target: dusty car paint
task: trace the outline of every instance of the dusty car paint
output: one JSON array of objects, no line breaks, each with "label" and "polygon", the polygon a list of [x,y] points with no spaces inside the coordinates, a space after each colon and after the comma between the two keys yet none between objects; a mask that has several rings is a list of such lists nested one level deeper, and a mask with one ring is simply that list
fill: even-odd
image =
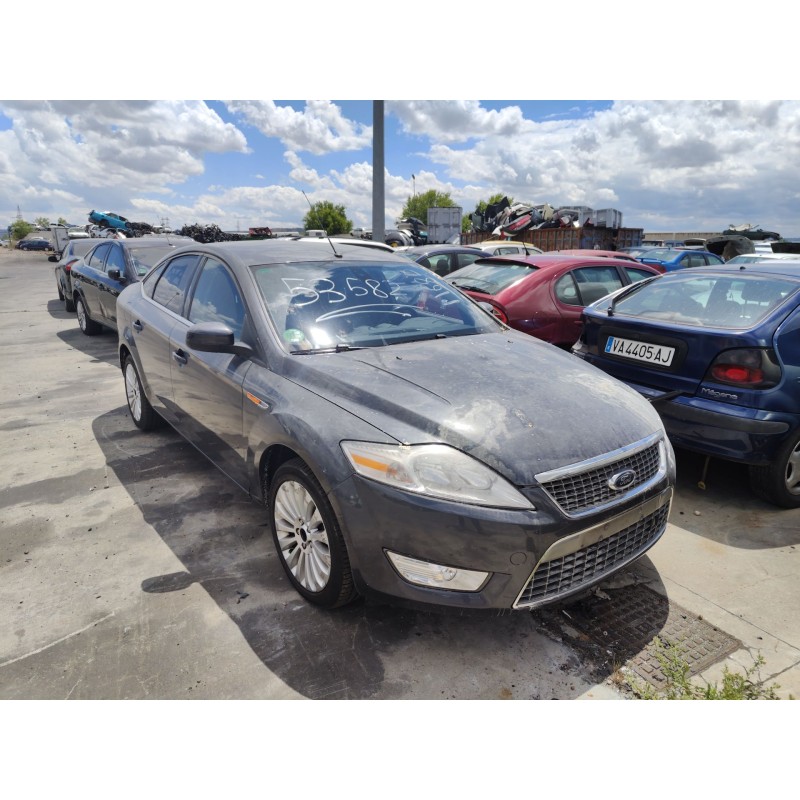
[{"label": "dusty car paint", "polygon": [[[673,458],[658,415],[637,393],[566,353],[503,326],[427,270],[396,256],[340,246],[337,252],[299,242],[268,241],[191,246],[182,249],[154,268],[144,281],[127,287],[118,300],[120,360],[122,368],[132,359],[151,407],[258,501],[267,500],[274,477],[291,460],[299,458],[311,469],[339,523],[357,593],[398,600],[473,608],[531,607],[579,593],[648,549],[664,532],[674,478]],[[360,347],[300,349],[298,329],[280,327],[290,312],[272,313],[254,275],[266,264],[285,265],[285,274],[297,275],[297,261],[312,284],[341,302],[342,288],[332,277],[339,268],[401,270],[415,287],[436,290],[454,304],[475,333]],[[445,445],[478,460],[525,499],[527,509],[478,505],[406,490],[359,475],[343,452],[343,441],[400,446]],[[574,512],[566,512],[540,482],[541,476],[563,469],[594,470],[598,458],[622,463],[630,450],[653,453],[659,467],[634,487]],[[534,599],[523,594],[545,552],[584,552],[636,527],[644,516],[653,523],[645,542],[600,572]],[[212,262],[223,263],[236,284],[247,312],[242,335],[225,353],[193,349],[192,342],[230,329],[213,322],[191,323],[191,308],[199,271]],[[408,582],[394,567],[386,551],[463,570],[489,573],[476,591],[456,591]],[[156,301],[159,280],[175,265],[186,297],[170,310]],[[295,286],[290,301],[303,293]],[[302,306],[317,302],[304,296]]]}]

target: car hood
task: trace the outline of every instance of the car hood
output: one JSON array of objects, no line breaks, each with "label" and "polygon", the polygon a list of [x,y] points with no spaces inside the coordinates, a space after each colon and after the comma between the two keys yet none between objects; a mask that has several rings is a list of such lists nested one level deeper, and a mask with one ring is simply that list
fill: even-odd
[{"label": "car hood", "polygon": [[657,413],[637,392],[567,352],[523,334],[509,332],[442,339],[340,353],[289,356],[287,376],[403,443],[444,442],[471,454],[520,485],[532,485],[538,473],[599,456],[664,430]]}]

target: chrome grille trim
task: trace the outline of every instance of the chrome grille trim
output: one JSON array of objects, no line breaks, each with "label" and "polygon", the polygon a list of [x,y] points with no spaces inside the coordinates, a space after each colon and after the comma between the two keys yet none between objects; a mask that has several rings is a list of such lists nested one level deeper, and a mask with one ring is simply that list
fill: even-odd
[{"label": "chrome grille trim", "polygon": [[[565,515],[571,518],[578,518],[612,507],[654,487],[666,475],[667,467],[666,449],[662,434],[655,434],[642,440],[602,456],[536,475],[536,479]],[[613,474],[630,469],[636,470],[635,482],[623,491],[616,491],[610,487],[609,481]]]},{"label": "chrome grille trim", "polygon": [[665,531],[671,506],[672,492],[671,488],[643,504],[611,520],[555,542],[537,564],[514,604],[513,608],[533,608],[556,601],[595,583],[637,558],[652,546]]}]

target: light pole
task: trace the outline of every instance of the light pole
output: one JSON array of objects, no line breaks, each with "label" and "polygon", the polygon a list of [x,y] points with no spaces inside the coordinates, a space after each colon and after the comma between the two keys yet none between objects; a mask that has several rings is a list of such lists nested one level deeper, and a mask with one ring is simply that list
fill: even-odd
[{"label": "light pole", "polygon": [[415,185],[415,176],[412,172],[412,190],[414,198],[416,196]]}]

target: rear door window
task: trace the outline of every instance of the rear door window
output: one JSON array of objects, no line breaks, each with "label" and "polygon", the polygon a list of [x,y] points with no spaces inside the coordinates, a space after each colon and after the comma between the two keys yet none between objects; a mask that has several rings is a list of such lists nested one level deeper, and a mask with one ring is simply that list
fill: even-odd
[{"label": "rear door window", "polygon": [[197,255],[177,256],[169,262],[157,277],[152,296],[153,300],[166,308],[179,314],[182,312],[185,295],[195,271],[197,260]]}]

